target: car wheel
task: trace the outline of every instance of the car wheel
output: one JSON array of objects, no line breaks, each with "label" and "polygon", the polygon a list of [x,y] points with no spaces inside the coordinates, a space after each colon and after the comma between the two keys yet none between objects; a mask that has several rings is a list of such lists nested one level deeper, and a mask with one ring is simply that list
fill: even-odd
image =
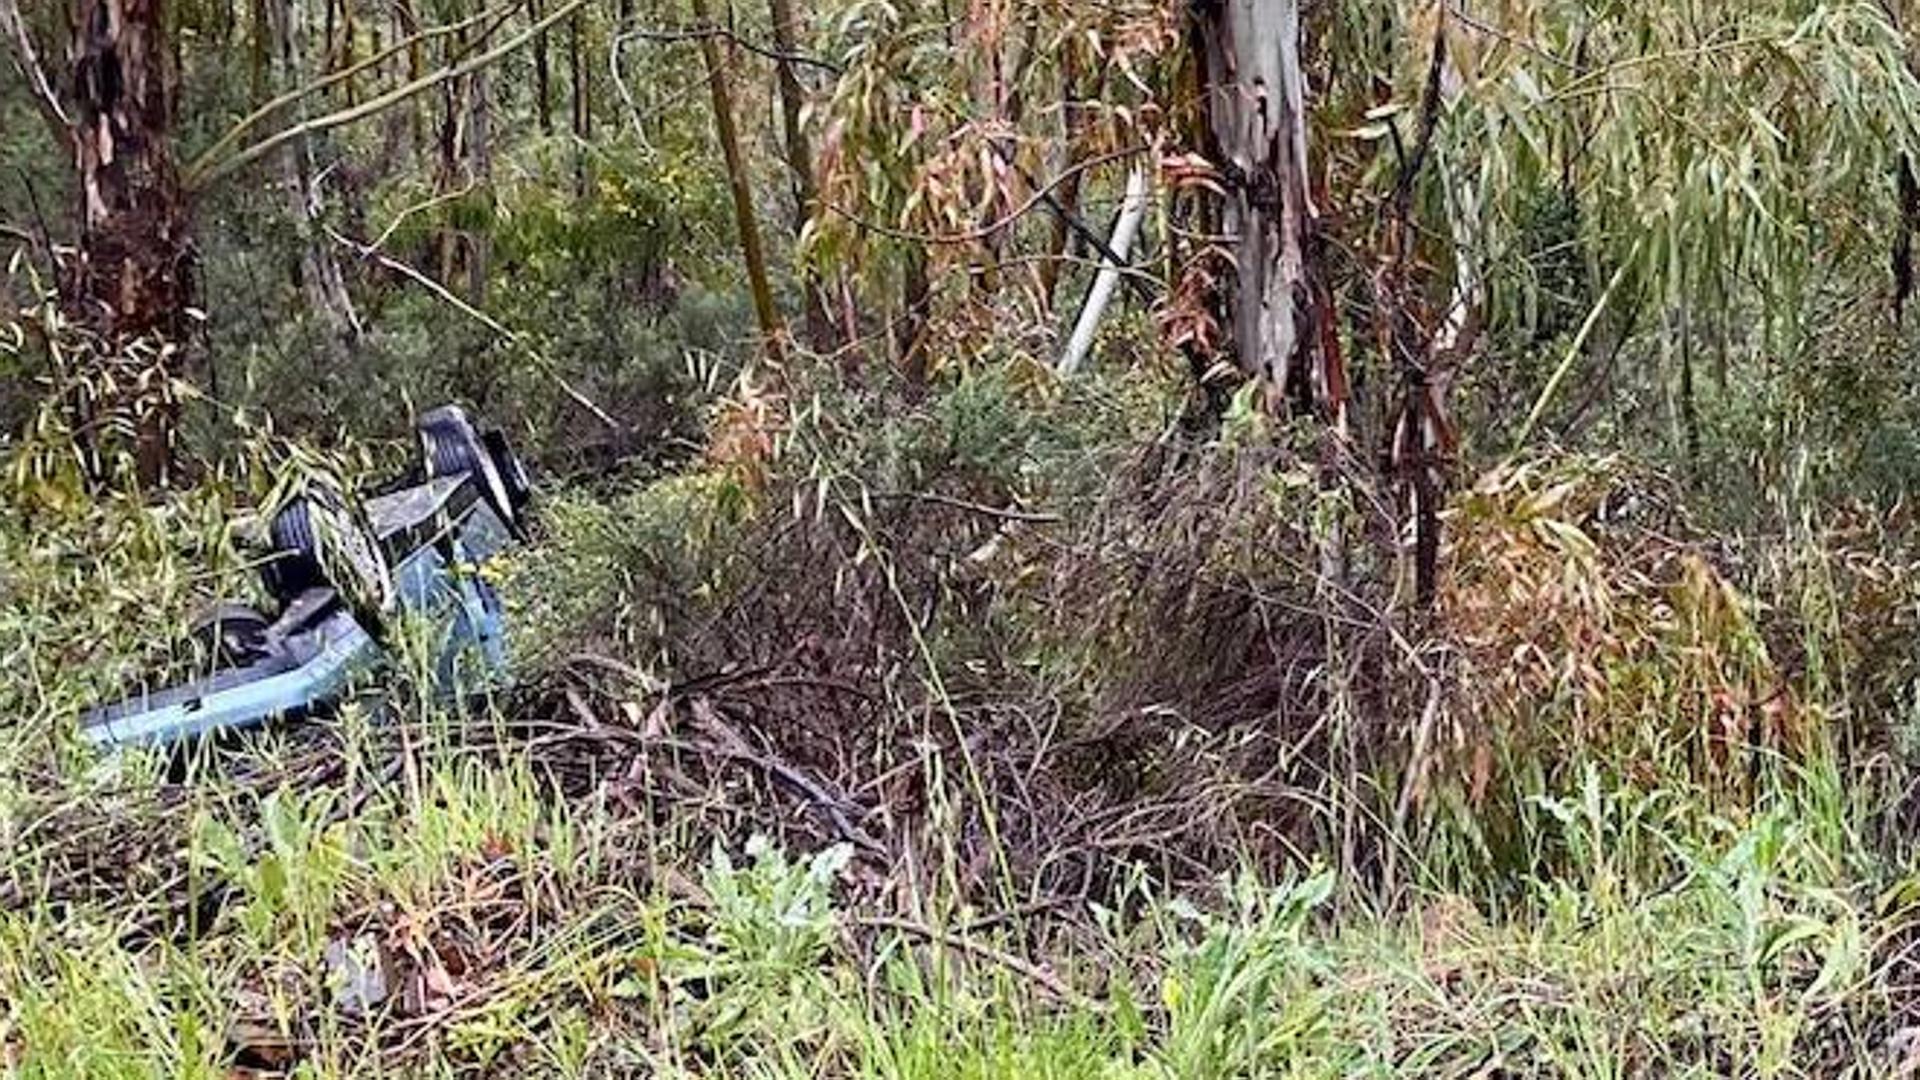
[{"label": "car wheel", "polygon": [[525,473],[517,467],[503,469],[483,436],[462,407],[449,405],[431,410],[421,416],[418,426],[429,477],[436,478],[465,474],[473,475],[483,495],[502,522],[518,534],[521,528],[519,509],[526,503],[524,496],[516,502],[513,484],[517,482],[525,491]]},{"label": "car wheel", "polygon": [[380,636],[396,602],[390,567],[372,530],[339,493],[327,487],[314,486],[285,504],[273,517],[269,531],[274,556],[264,569],[268,588],[283,604],[316,587],[331,587],[369,635]]},{"label": "car wheel", "polygon": [[215,670],[228,670],[246,666],[266,657],[269,651],[266,641],[270,620],[252,607],[234,602],[219,602],[202,611],[190,624],[188,637],[195,645],[197,655],[207,658]]}]

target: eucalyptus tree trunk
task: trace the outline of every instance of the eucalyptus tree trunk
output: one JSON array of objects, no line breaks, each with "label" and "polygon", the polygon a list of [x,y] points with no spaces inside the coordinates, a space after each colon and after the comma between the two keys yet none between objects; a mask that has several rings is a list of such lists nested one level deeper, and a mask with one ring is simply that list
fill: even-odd
[{"label": "eucalyptus tree trunk", "polygon": [[1197,9],[1196,42],[1200,49],[1209,133],[1221,157],[1228,192],[1223,207],[1224,232],[1234,238],[1235,278],[1227,305],[1227,319],[1239,364],[1269,387],[1269,404],[1278,409],[1286,398],[1318,411],[1341,439],[1346,435],[1347,390],[1328,295],[1317,266],[1314,248],[1318,214],[1311,195],[1299,0],[1202,0]]},{"label": "eucalyptus tree trunk", "polygon": [[[769,359],[779,361],[781,354],[781,327],[773,302],[747,171],[736,128],[725,53],[717,35],[709,34],[702,37],[700,44],[707,69],[716,129],[725,161],[742,252],[757,319]],[[695,21],[702,26],[712,25],[708,0],[691,0]]]},{"label": "eucalyptus tree trunk", "polygon": [[[73,22],[74,149],[79,183],[82,235],[66,297],[77,318],[101,335],[107,348],[119,351],[137,340],[154,338],[177,347],[188,344],[195,276],[189,208],[177,174],[169,136],[175,110],[175,74],[166,41],[166,0],[79,0]],[[170,471],[177,404],[163,390],[158,401],[137,403],[136,458],[142,484],[164,483]],[[168,352],[156,348],[152,384],[166,384]]]},{"label": "eucalyptus tree trunk", "polygon": [[[288,145],[282,158],[282,178],[287,194],[288,211],[300,241],[297,269],[298,285],[309,311],[318,319],[332,360],[343,360],[361,341],[363,330],[333,247],[321,234],[322,207],[314,158],[315,137],[307,134]],[[297,87],[307,79],[303,29],[294,0],[277,0],[280,83],[285,88]],[[307,110],[304,99],[299,108],[303,120]]]},{"label": "eucalyptus tree trunk", "polygon": [[[532,57],[535,81],[534,96],[540,131],[544,135],[552,135],[552,111],[547,31],[542,30],[535,35],[532,45]],[[527,0],[527,15],[531,23],[538,23],[543,14],[541,0]]]},{"label": "eucalyptus tree trunk", "polygon": [[[493,200],[492,177],[492,118],[491,83],[487,69],[483,68],[472,73],[469,89],[471,93],[467,167],[470,181],[479,187],[479,196],[491,208]],[[491,251],[490,225],[470,231],[467,235],[467,258],[468,294],[470,302],[477,306],[485,304]]]},{"label": "eucalyptus tree trunk", "polygon": [[571,119],[575,145],[575,184],[577,197],[585,198],[588,186],[587,148],[591,135],[591,118],[589,77],[584,59],[584,28],[585,10],[573,14],[569,21],[568,57],[571,83]]},{"label": "eucalyptus tree trunk", "polygon": [[[774,39],[778,55],[776,70],[784,130],[786,156],[793,183],[795,204],[793,230],[797,239],[819,209],[817,187],[813,174],[813,154],[803,120],[806,98],[793,58],[798,52],[799,26],[792,0],[769,0]],[[808,340],[815,349],[823,350],[831,346],[832,328],[818,274],[803,268],[801,284],[804,297]]]},{"label": "eucalyptus tree trunk", "polygon": [[[421,30],[421,24],[412,0],[393,0],[392,6],[396,24],[396,36],[410,40],[407,52],[407,76],[409,83],[418,82],[425,74],[425,45],[417,36]],[[407,104],[406,113],[410,141],[417,158],[423,150],[423,127],[420,108],[416,102]]]},{"label": "eucalyptus tree trunk", "polygon": [[[1344,467],[1351,455],[1347,389],[1330,296],[1317,255],[1318,213],[1312,198],[1305,77],[1301,54],[1302,24],[1299,0],[1199,0],[1193,37],[1199,50],[1207,129],[1226,191],[1221,207],[1222,234],[1232,237],[1234,274],[1225,299],[1225,322],[1240,366],[1264,387],[1268,409],[1315,414],[1326,426],[1320,475],[1321,503],[1307,521],[1317,546],[1316,602],[1322,614],[1325,703],[1329,738],[1344,749],[1347,771],[1358,774],[1363,739],[1355,691],[1362,654],[1352,628],[1347,518],[1355,505]],[[1346,873],[1358,873],[1359,799],[1342,793],[1341,866]]]},{"label": "eucalyptus tree trunk", "polygon": [[251,102],[257,105],[267,100],[268,72],[272,33],[267,4],[269,0],[251,0],[250,9],[249,66]]}]

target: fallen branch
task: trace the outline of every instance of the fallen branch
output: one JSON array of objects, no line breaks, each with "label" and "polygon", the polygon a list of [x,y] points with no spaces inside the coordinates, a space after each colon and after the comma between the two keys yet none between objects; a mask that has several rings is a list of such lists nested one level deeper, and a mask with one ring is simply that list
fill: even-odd
[{"label": "fallen branch", "polygon": [[885,856],[890,852],[886,846],[848,818],[843,808],[844,800],[838,799],[805,774],[778,757],[755,752],[745,747],[729,747],[710,742],[689,742],[668,738],[659,741],[666,748],[719,757],[752,766],[801,795],[804,800],[821,811],[842,838],[874,855]]},{"label": "fallen branch", "polygon": [[1591,308],[1560,363],[1553,372],[1530,410],[1506,459],[1510,462],[1521,452],[1567,376],[1582,353],[1589,338],[1631,269],[1640,249],[1637,241],[1617,268],[1601,295]]},{"label": "fallen branch", "polygon": [[1123,205],[1107,251],[1088,293],[1065,350],[1055,365],[1059,375],[1066,376],[1077,371],[1090,351],[1102,316],[1127,266],[1133,242],[1148,208],[1148,182],[1146,169],[1136,166],[1129,175]]}]

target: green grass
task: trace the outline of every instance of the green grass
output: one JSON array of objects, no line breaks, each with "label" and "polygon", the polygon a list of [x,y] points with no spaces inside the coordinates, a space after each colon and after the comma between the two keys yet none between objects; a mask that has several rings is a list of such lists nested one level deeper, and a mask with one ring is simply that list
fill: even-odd
[{"label": "green grass", "polygon": [[[1112,906],[1053,912],[1054,935],[1034,916],[986,928],[875,913],[851,900],[874,872],[844,848],[790,854],[758,840],[733,853],[682,835],[647,849],[649,827],[604,805],[555,802],[521,760],[465,754],[425,756],[417,778],[343,818],[330,792],[271,791],[254,802],[205,796],[190,802],[187,859],[197,887],[232,890],[213,921],[154,940],[136,925],[166,898],[121,895],[26,907],[0,916],[0,1039],[8,1076],[224,1076],[236,1061],[285,1066],[302,1076],[530,1074],[782,1077],[1703,1076],[1873,1076],[1883,1069],[1894,1001],[1890,946],[1907,935],[1920,879],[1874,883],[1860,876],[1860,852],[1832,850],[1846,823],[1812,821],[1819,805],[1785,798],[1740,824],[1686,816],[1679,800],[1587,786],[1548,813],[1580,860],[1566,877],[1531,883],[1506,911],[1491,915],[1460,896],[1422,895],[1394,914],[1353,902],[1360,892],[1323,870],[1267,882],[1245,874],[1184,899],[1137,887]],[[382,971],[388,998],[369,1008],[342,998],[343,969],[325,959],[331,945]],[[1608,851],[1659,850],[1660,882],[1616,872]]]},{"label": "green grass", "polygon": [[[1885,804],[1898,758],[1838,739],[1839,731],[1912,730],[1904,714],[1878,726],[1853,713],[1882,698],[1854,675],[1840,562],[1800,536],[1801,560],[1768,564],[1778,602],[1759,615],[1803,628],[1804,704],[1821,744],[1794,759],[1763,748],[1696,785],[1684,747],[1630,769],[1576,757],[1565,696],[1519,703],[1537,739],[1499,747],[1486,791],[1470,799],[1443,778],[1413,809],[1390,886],[1364,854],[1340,871],[1346,814],[1375,813],[1360,797],[1308,793],[1308,834],[1292,856],[1228,850],[1212,880],[1141,859],[1086,892],[1035,905],[1019,859],[973,811],[1010,791],[933,738],[995,717],[980,699],[1053,692],[1065,717],[1058,741],[1084,736],[1100,694],[1130,676],[1173,671],[1136,632],[1152,612],[1117,596],[1109,634],[1078,625],[1039,587],[1055,564],[1018,549],[977,617],[954,600],[914,629],[896,674],[872,691],[894,733],[932,745],[875,766],[926,803],[861,823],[893,843],[885,860],[841,846],[753,836],[805,836],[803,800],[771,798],[753,769],[634,754],[581,756],[543,733],[594,708],[629,734],[650,727],[660,685],[636,678],[584,703],[533,692],[450,716],[403,670],[380,719],[357,705],[329,725],[255,739],[174,781],[149,757],[102,762],[72,745],[76,713],[144,661],[187,662],[159,645],[196,601],[246,587],[224,494],[213,489],[152,510],[130,499],[52,507],[18,494],[0,535],[0,852],[0,1074],[9,1077],[294,1076],[1037,1077],[1830,1077],[1894,1072],[1910,1036],[1920,878]],[[656,675],[670,651],[739,603],[786,604],[765,578],[805,570],[757,543],[787,530],[785,489],[762,495],[712,471],[548,506],[549,540],[514,575],[529,655],[558,666],[585,643]],[[962,444],[924,418],[876,439],[878,463],[816,462],[801,520],[848,521],[829,573],[888,572],[888,603],[915,618],[923,591],[974,588],[894,517],[883,536],[865,489],[911,488],[949,457],[965,459],[963,492],[1015,490],[996,470],[1049,468],[1031,442]],[[1647,745],[1703,726],[1693,672],[1724,656],[1707,637],[1629,652],[1632,708],[1612,721]],[[1652,641],[1672,641],[1673,609],[1655,582],[1642,591]],[[1228,750],[1170,709],[1152,714],[1201,755]],[[682,702],[669,734],[698,735],[699,708]],[[1232,511],[1258,527],[1275,505],[1252,496]],[[1771,622],[1727,618],[1743,647]],[[1178,537],[1148,531],[1138,543],[1179,554]],[[969,413],[948,426],[976,434],[1001,428]],[[848,436],[821,447],[873,451]]]}]

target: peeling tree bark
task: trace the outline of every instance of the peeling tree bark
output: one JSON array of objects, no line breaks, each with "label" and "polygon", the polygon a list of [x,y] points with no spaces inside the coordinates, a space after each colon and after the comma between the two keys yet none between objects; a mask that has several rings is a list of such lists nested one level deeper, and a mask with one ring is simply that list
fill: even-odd
[{"label": "peeling tree bark", "polygon": [[[74,145],[81,200],[82,237],[66,297],[76,316],[117,352],[141,338],[179,346],[188,342],[195,274],[189,209],[179,181],[169,139],[175,103],[175,75],[164,35],[168,24],[165,0],[79,0],[73,24]],[[170,470],[177,405],[163,390],[157,401],[137,402],[136,453],[140,481],[148,485],[164,482]],[[166,349],[156,349],[154,386],[164,386],[169,375]]]},{"label": "peeling tree bark", "polygon": [[1223,228],[1235,241],[1235,277],[1227,304],[1227,320],[1237,357],[1244,370],[1267,384],[1270,405],[1278,410],[1288,399],[1319,412],[1341,438],[1347,431],[1347,389],[1327,292],[1314,258],[1318,214],[1310,193],[1305,80],[1300,53],[1302,27],[1298,0],[1201,0],[1196,10],[1208,123],[1229,189],[1223,210]]}]

